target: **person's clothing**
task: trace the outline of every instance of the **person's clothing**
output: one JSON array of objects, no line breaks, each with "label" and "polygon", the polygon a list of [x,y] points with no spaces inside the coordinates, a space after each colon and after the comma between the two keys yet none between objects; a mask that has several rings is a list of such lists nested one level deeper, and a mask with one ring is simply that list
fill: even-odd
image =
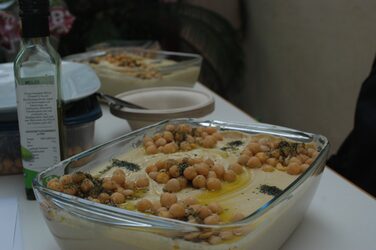
[{"label": "person's clothing", "polygon": [[369,193],[376,197],[376,57],[371,72],[367,79],[363,82],[357,102],[355,116],[354,127],[339,149],[336,155],[332,156],[327,163],[329,167],[330,167]]}]

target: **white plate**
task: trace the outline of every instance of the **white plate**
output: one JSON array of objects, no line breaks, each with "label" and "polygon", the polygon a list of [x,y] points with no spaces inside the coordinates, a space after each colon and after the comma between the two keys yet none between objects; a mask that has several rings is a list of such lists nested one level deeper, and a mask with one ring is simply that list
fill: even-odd
[{"label": "white plate", "polygon": [[135,104],[147,108],[145,109],[134,109],[125,107],[121,108],[117,108],[116,106],[111,106],[110,110],[113,115],[126,119],[131,127],[134,129],[149,125],[156,122],[167,119],[182,118],[197,118],[202,117],[210,113],[214,110],[215,102],[213,96],[204,92],[190,88],[178,87],[161,87],[157,88],[147,88],[125,92],[118,95],[116,97]]},{"label": "white plate", "polygon": [[[62,77],[61,81],[62,85],[62,97],[64,102],[71,102],[88,96],[96,92],[100,87],[100,81],[95,72],[88,66],[84,64],[62,61]],[[6,63],[4,64],[0,64],[0,113],[12,111],[16,109],[16,103],[15,84],[13,68],[13,63]]]}]

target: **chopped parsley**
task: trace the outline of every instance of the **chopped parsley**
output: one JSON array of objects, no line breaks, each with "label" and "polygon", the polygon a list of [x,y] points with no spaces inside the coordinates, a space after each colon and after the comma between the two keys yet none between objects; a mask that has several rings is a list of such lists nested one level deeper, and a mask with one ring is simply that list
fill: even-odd
[{"label": "chopped parsley", "polygon": [[117,159],[113,159],[112,162],[112,167],[118,167],[125,168],[130,171],[135,172],[139,171],[141,169],[139,165],[126,161]]},{"label": "chopped parsley", "polygon": [[260,185],[260,187],[258,188],[260,192],[261,193],[273,196],[276,196],[280,194],[281,192],[282,194],[282,190],[275,186],[272,186],[264,184],[265,185]]},{"label": "chopped parsley", "polygon": [[244,144],[244,142],[240,140],[235,140],[237,141],[232,141],[227,143],[226,146],[222,147],[221,150],[225,151],[232,150],[234,151],[238,149],[238,147]]}]

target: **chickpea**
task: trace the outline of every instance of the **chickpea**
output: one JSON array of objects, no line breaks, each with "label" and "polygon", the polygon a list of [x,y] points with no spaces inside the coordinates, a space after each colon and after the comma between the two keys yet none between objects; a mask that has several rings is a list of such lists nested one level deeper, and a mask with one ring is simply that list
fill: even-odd
[{"label": "chickpea", "polygon": [[211,159],[209,158],[204,161],[208,166],[210,168],[214,166],[214,161]]},{"label": "chickpea", "polygon": [[164,161],[157,161],[154,165],[157,169],[158,171],[164,169],[166,169],[166,162]]},{"label": "chickpea", "polygon": [[154,165],[150,165],[146,167],[145,171],[148,175],[150,172],[157,172],[158,170],[156,166]]},{"label": "chickpea", "polygon": [[134,195],[134,191],[130,189],[124,189],[122,192],[122,194],[126,197],[130,197]]},{"label": "chickpea", "polygon": [[204,126],[203,131],[211,135],[217,132],[217,128],[215,127],[205,127]]},{"label": "chickpea", "polygon": [[204,162],[196,164],[195,163],[194,167],[197,173],[197,174],[202,175],[206,177],[208,176],[209,168],[209,166]]},{"label": "chickpea", "polygon": [[307,151],[308,156],[311,156],[309,157],[314,158],[316,156],[317,152],[314,148],[308,148]]},{"label": "chickpea", "polygon": [[111,180],[114,182],[119,185],[124,185],[125,179],[125,175],[121,175],[117,174],[116,175],[112,175]]},{"label": "chickpea", "polygon": [[185,133],[189,133],[189,135],[192,131],[192,127],[188,124],[180,124],[178,125],[176,130],[179,132]]},{"label": "chickpea", "polygon": [[88,179],[84,179],[81,184],[80,186],[81,190],[81,191],[85,193],[90,191],[93,187],[94,189],[94,185],[92,181]]},{"label": "chickpea", "polygon": [[262,162],[260,163],[265,163],[268,158],[267,154],[264,152],[257,152],[255,156]]},{"label": "chickpea", "polygon": [[221,181],[217,178],[208,178],[206,185],[208,190],[212,191],[216,191],[221,189],[222,188],[222,184]]},{"label": "chickpea", "polygon": [[289,164],[293,163],[302,164],[302,161],[297,157],[291,157],[289,160]]},{"label": "chickpea", "polygon": [[163,208],[164,211],[167,211],[167,209],[161,206],[161,204],[159,200],[156,200],[152,202],[152,211],[157,214],[159,211],[163,211],[159,209]]},{"label": "chickpea", "polygon": [[158,140],[158,139],[162,137],[161,133],[158,133],[154,134],[152,138],[154,142]]},{"label": "chickpea", "polygon": [[127,189],[133,189],[131,190],[135,189],[135,182],[131,180],[126,180],[124,184],[124,188]]},{"label": "chickpea", "polygon": [[194,136],[193,138],[191,135],[187,135],[186,138],[186,142],[190,143],[190,144],[195,142]]},{"label": "chickpea", "polygon": [[59,178],[60,183],[64,186],[65,185],[71,184],[73,181],[73,179],[71,175],[64,175]]},{"label": "chickpea", "polygon": [[177,196],[175,194],[169,193],[162,193],[160,197],[160,202],[163,207],[170,208],[173,204],[177,203]]},{"label": "chickpea", "polygon": [[121,169],[116,169],[113,173],[113,175],[120,175],[125,176],[125,172]]},{"label": "chickpea", "polygon": [[209,171],[208,174],[208,176],[206,177],[211,178],[217,178],[217,176],[215,172],[216,171]]},{"label": "chickpea", "polygon": [[151,201],[147,199],[142,199],[136,203],[136,207],[138,211],[144,212],[149,211],[151,210],[153,205]]},{"label": "chickpea", "polygon": [[118,192],[116,192],[112,194],[111,197],[111,201],[116,204],[120,204],[125,202],[125,197],[122,193]]},{"label": "chickpea", "polygon": [[183,206],[180,204],[176,203],[170,206],[172,207],[169,208],[169,212],[173,218],[183,218],[185,215],[185,210]]},{"label": "chickpea", "polygon": [[170,178],[170,177],[167,173],[163,172],[160,172],[156,177],[156,179],[155,179],[157,183],[163,184],[167,183]]},{"label": "chickpea", "polygon": [[208,207],[213,213],[220,214],[223,212],[223,208],[216,202],[213,202],[209,204]]},{"label": "chickpea", "polygon": [[148,155],[154,154],[158,153],[158,151],[157,147],[153,144],[154,145],[149,145],[145,150]]},{"label": "chickpea", "polygon": [[164,189],[165,191],[173,193],[176,192],[180,191],[181,189],[179,180],[178,180],[174,178],[172,179],[171,179],[165,184]]},{"label": "chickpea", "polygon": [[153,142],[153,139],[149,136],[144,136],[143,141],[143,143],[144,145],[149,142]]},{"label": "chickpea", "polygon": [[302,169],[301,165],[298,164],[294,162],[292,163],[290,163],[287,168],[287,173],[291,175],[300,175],[298,174],[302,173],[303,169]]},{"label": "chickpea", "polygon": [[249,160],[250,158],[251,157],[245,154],[241,154],[239,157],[237,162],[241,165],[245,166]]},{"label": "chickpea", "polygon": [[184,141],[180,143],[180,149],[183,151],[188,151],[192,149],[191,146],[191,144],[185,141]]},{"label": "chickpea", "polygon": [[281,171],[286,171],[287,169],[288,168],[284,166],[280,163],[277,163],[276,168],[277,169]]},{"label": "chickpea", "polygon": [[209,244],[214,245],[221,243],[222,239],[218,236],[212,235],[211,237],[210,235],[209,241],[208,239]]},{"label": "chickpea", "polygon": [[61,192],[63,189],[63,185],[61,185],[61,183],[57,180],[59,179],[53,179],[51,180],[47,183],[47,187],[53,190]]},{"label": "chickpea", "polygon": [[310,158],[306,160],[305,163],[310,165],[311,164],[313,163],[314,159]]},{"label": "chickpea", "polygon": [[155,141],[155,144],[157,147],[166,145],[167,143],[166,139],[162,137],[158,139]]},{"label": "chickpea", "polygon": [[262,171],[267,172],[271,172],[275,171],[275,168],[273,166],[266,164],[265,163],[262,167]]},{"label": "chickpea", "polygon": [[100,203],[105,203],[109,201],[110,199],[110,195],[106,193],[100,193],[98,196],[98,201],[99,199]]},{"label": "chickpea", "polygon": [[234,236],[233,231],[223,231],[219,233],[219,237],[223,240],[231,240]]},{"label": "chickpea", "polygon": [[233,171],[237,174],[239,175],[243,173],[244,172],[243,168],[240,164],[236,163],[234,163],[230,165],[229,168],[229,169]]},{"label": "chickpea", "polygon": [[69,186],[67,186],[63,188],[63,192],[70,195],[75,195],[77,193],[77,189],[73,186],[67,185]]},{"label": "chickpea", "polygon": [[231,170],[227,170],[224,175],[224,180],[228,182],[234,182],[236,179],[236,174],[235,172]]},{"label": "chickpea", "polygon": [[225,173],[225,169],[223,165],[219,164],[215,164],[213,168],[213,170],[216,174],[219,179],[222,179]]},{"label": "chickpea", "polygon": [[163,137],[166,141],[167,142],[171,142],[175,139],[174,138],[173,134],[169,131],[164,131],[163,133]]},{"label": "chickpea", "polygon": [[159,173],[160,172],[151,172],[150,171],[149,176],[151,179],[156,180],[156,178]]},{"label": "chickpea", "polygon": [[216,143],[217,143],[217,139],[213,136],[209,135],[205,137],[202,142],[202,146],[206,148],[211,148],[215,147]]},{"label": "chickpea", "polygon": [[274,167],[275,166],[277,165],[278,161],[277,159],[272,157],[273,158],[268,158],[266,161],[266,163]]},{"label": "chickpea", "polygon": [[223,140],[223,135],[221,133],[217,132],[216,132],[212,134],[218,141]]},{"label": "chickpea", "polygon": [[171,142],[163,146],[162,151],[164,154],[168,154],[177,152],[178,148],[177,144],[175,142]]},{"label": "chickpea", "polygon": [[171,124],[167,124],[165,128],[166,131],[170,131],[171,132],[175,131],[175,125]]},{"label": "chickpea", "polygon": [[176,165],[174,165],[168,169],[170,170],[168,171],[170,176],[172,177],[176,177],[175,178],[180,176],[180,172],[178,166]]},{"label": "chickpea", "polygon": [[243,219],[245,216],[241,213],[236,213],[231,217],[230,221],[233,222],[239,221]]},{"label": "chickpea", "polygon": [[195,164],[200,163],[204,160],[201,158],[189,158],[187,163],[190,165],[194,165]]},{"label": "chickpea", "polygon": [[116,183],[114,181],[110,180],[111,181],[104,181],[102,184],[103,189],[107,191],[110,191],[116,189]]},{"label": "chickpea", "polygon": [[206,180],[205,176],[201,175],[197,175],[193,180],[192,183],[193,187],[198,188],[205,188],[206,184]]},{"label": "chickpea", "polygon": [[262,164],[259,158],[255,156],[254,156],[250,157],[250,158],[247,163],[247,167],[252,168],[260,168]]},{"label": "chickpea", "polygon": [[261,151],[260,144],[256,142],[252,142],[248,144],[247,148],[251,151],[252,151],[253,154],[255,154]]},{"label": "chickpea", "polygon": [[302,169],[303,172],[307,170],[308,169],[310,165],[308,164],[303,164],[301,165]]},{"label": "chickpea", "polygon": [[140,177],[140,178],[136,180],[135,184],[137,188],[145,188],[149,186],[149,180],[148,178],[144,176],[145,177]]},{"label": "chickpea", "polygon": [[193,213],[197,214],[195,213],[199,213],[200,209],[204,206],[202,206],[198,204],[192,204],[194,205],[189,205],[189,210],[190,208],[193,212]]},{"label": "chickpea", "polygon": [[204,219],[204,224],[210,225],[214,225],[219,224],[220,220],[219,216],[217,214],[213,214],[209,216]]},{"label": "chickpea", "polygon": [[300,154],[297,156],[298,158],[301,162],[302,163],[303,163],[308,159],[310,158],[306,155],[304,154]]},{"label": "chickpea", "polygon": [[203,220],[209,216],[212,215],[212,211],[206,206],[201,206],[198,212],[198,216]]},{"label": "chickpea", "polygon": [[80,172],[77,172],[72,174],[72,179],[73,183],[76,183],[77,184],[82,182],[86,177],[84,173]]},{"label": "chickpea", "polygon": [[172,216],[169,211],[160,211],[159,213],[158,211],[158,216],[166,218],[172,218]]},{"label": "chickpea", "polygon": [[193,180],[197,175],[197,173],[194,167],[191,166],[186,168],[185,169],[183,173],[184,177],[188,180]]},{"label": "chickpea", "polygon": [[193,197],[190,196],[190,197],[185,198],[183,201],[183,203],[187,206],[193,205],[198,203],[197,199]]},{"label": "chickpea", "polygon": [[154,142],[153,141],[149,141],[145,143],[144,146],[145,149],[150,146],[155,146]]},{"label": "chickpea", "polygon": [[200,232],[199,239],[206,240],[204,239],[208,239],[215,233],[211,231],[205,231],[201,233]]},{"label": "chickpea", "polygon": [[184,239],[190,241],[197,239],[200,233],[198,232],[191,232],[193,233],[184,234]]},{"label": "chickpea", "polygon": [[183,189],[187,187],[188,182],[186,178],[182,177],[178,177],[177,180],[178,180],[180,184],[180,188]]}]

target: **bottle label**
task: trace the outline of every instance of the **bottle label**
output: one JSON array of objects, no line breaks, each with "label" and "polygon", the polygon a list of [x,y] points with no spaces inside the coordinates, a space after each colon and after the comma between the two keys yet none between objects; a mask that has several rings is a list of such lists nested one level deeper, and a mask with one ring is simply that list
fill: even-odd
[{"label": "bottle label", "polygon": [[59,162],[60,158],[59,132],[58,127],[57,102],[57,88],[54,82],[54,76],[44,76],[38,77],[21,78],[20,82],[17,86],[17,105],[19,125],[20,134],[21,152],[24,171],[26,188],[31,188],[32,180],[37,173]]}]

